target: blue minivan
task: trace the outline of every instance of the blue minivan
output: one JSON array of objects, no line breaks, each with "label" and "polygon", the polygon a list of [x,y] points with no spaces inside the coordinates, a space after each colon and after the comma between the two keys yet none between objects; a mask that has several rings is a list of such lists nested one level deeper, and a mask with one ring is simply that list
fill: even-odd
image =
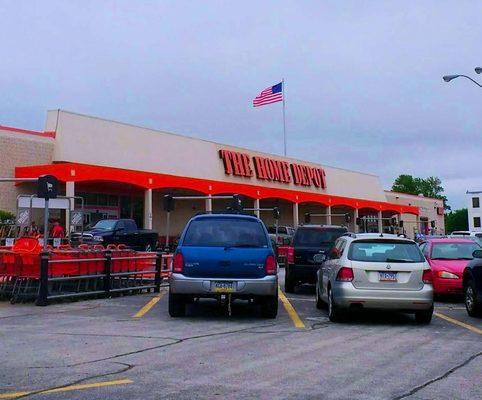
[{"label": "blue minivan", "polygon": [[267,231],[262,221],[256,216],[236,214],[205,214],[193,217],[185,227],[174,255],[173,265],[169,291],[169,313],[171,317],[184,317],[187,303],[197,298],[211,298],[232,300],[237,299],[252,300],[261,305],[262,315],[267,318],[276,318],[278,309],[278,268],[273,248]]}]

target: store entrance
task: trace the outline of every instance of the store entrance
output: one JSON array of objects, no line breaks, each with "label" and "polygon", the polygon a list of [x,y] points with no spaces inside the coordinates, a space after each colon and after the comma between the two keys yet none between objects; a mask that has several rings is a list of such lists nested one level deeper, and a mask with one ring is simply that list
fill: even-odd
[{"label": "store entrance", "polygon": [[139,197],[124,196],[120,196],[120,218],[122,219],[126,218],[127,219],[134,219],[138,227],[143,226],[143,199]]},{"label": "store entrance", "polygon": [[99,220],[124,218],[129,219],[134,219],[139,227],[143,227],[143,208],[144,190],[136,186],[112,181],[83,181],[76,183],[75,188],[76,195],[84,198],[84,229],[88,229],[94,226]]}]

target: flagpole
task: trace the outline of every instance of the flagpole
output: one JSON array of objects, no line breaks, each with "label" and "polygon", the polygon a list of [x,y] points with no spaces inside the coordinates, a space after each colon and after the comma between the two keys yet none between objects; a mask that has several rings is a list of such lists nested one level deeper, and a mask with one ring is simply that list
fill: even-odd
[{"label": "flagpole", "polygon": [[285,84],[284,77],[282,80],[282,90],[283,106],[282,104],[283,112],[283,129],[284,149],[284,155],[286,158],[287,154],[287,147],[286,130],[285,111],[285,96],[286,98]]}]

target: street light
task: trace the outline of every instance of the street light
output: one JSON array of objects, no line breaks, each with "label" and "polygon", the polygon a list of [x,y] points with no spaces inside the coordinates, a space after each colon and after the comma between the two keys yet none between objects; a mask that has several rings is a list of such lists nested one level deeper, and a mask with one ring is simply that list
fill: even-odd
[{"label": "street light", "polygon": [[[449,75],[443,76],[443,80],[446,82],[449,82],[453,80],[454,79],[461,77],[465,78],[471,81],[478,86],[482,88],[482,85],[468,76],[467,75],[463,75],[459,74],[461,75]],[[482,72],[482,68],[481,67],[479,72],[477,72],[478,68],[476,70],[477,74]]]},{"label": "street light", "polygon": [[443,80],[446,82],[450,82],[450,81],[459,77],[461,75],[445,75],[447,76],[443,76]]}]

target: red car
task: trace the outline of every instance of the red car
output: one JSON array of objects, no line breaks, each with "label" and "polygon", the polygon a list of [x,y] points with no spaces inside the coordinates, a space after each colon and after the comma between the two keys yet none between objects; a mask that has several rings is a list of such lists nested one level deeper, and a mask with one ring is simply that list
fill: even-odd
[{"label": "red car", "polygon": [[453,238],[441,238],[439,239],[430,239],[420,245],[420,247],[432,269],[433,275],[433,283],[434,293],[439,295],[458,294],[463,294],[463,272],[468,263],[473,259],[472,252],[481,248],[481,246],[472,240]]}]

